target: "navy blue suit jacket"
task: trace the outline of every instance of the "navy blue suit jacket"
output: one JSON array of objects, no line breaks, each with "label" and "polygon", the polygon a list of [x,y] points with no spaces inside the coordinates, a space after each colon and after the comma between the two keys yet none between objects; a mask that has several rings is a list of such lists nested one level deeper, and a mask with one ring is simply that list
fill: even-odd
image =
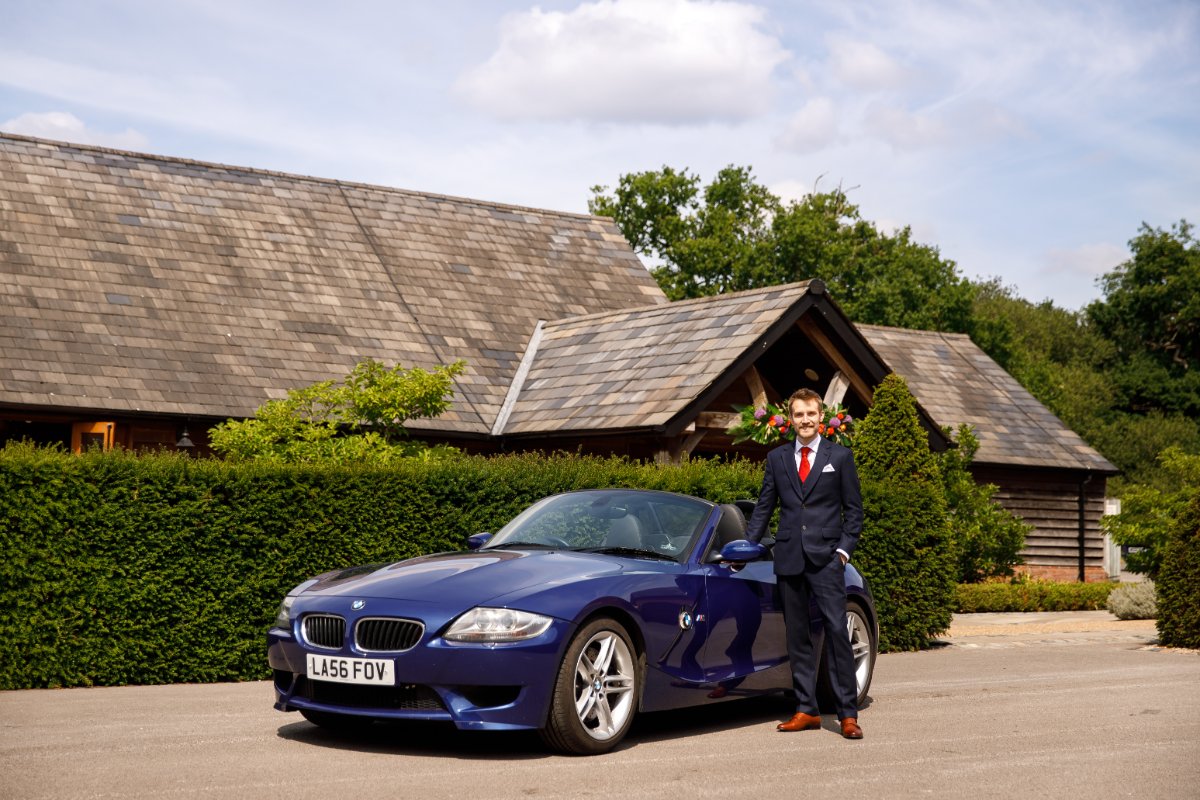
[{"label": "navy blue suit jacket", "polygon": [[861,488],[850,449],[822,438],[807,480],[802,485],[797,474],[794,443],[789,443],[768,452],[759,499],[747,527],[747,538],[757,543],[766,533],[769,521],[777,503],[782,508],[773,555],[776,575],[793,575],[803,573],[806,563],[817,569],[833,560],[837,548],[852,556],[862,529],[863,519]]}]

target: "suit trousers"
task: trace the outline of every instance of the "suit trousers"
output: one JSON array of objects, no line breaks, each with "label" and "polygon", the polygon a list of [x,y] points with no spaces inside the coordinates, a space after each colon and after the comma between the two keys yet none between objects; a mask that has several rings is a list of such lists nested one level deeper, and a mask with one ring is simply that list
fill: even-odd
[{"label": "suit trousers", "polygon": [[816,690],[819,656],[811,630],[810,602],[815,599],[816,610],[824,628],[824,647],[830,682],[839,719],[857,716],[857,685],[852,651],[847,630],[844,567],[836,554],[828,564],[817,568],[808,563],[803,573],[792,575],[777,575],[784,616],[787,646],[793,679],[797,711],[815,715],[819,714]]}]

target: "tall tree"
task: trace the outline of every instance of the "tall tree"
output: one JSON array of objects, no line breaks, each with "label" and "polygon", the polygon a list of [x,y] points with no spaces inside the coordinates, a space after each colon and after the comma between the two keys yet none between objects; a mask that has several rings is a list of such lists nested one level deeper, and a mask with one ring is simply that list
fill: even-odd
[{"label": "tall tree", "polygon": [[632,247],[655,265],[654,276],[670,298],[679,299],[819,278],[827,284],[833,297],[854,321],[923,329],[965,331],[969,327],[973,287],[958,274],[954,262],[942,259],[936,248],[914,242],[908,227],[888,236],[863,218],[841,189],[811,194],[786,204],[754,179],[751,168],[728,166],[701,193],[699,176],[672,168],[622,175],[611,195],[604,186],[593,187],[589,208],[594,213],[613,217]]},{"label": "tall tree", "polygon": [[1087,315],[1099,333],[1113,344],[1115,351],[1107,365],[1122,394],[1121,401],[1126,409],[1138,412],[1157,410],[1169,414],[1176,411],[1191,416],[1200,415],[1200,247],[1187,220],[1178,222],[1169,232],[1143,224],[1138,235],[1129,242],[1134,257],[1100,279],[1105,297],[1086,307]]}]

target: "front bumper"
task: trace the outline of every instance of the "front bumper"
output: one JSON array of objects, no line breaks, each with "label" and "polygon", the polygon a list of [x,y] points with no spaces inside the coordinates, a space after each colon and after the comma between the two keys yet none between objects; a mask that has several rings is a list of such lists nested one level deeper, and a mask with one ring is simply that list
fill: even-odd
[{"label": "front bumper", "polygon": [[[453,722],[459,729],[484,730],[536,729],[544,727],[562,654],[571,633],[571,624],[557,619],[545,633],[528,642],[488,645],[450,643],[428,632],[411,650],[387,656],[394,664],[396,687],[372,687],[311,680],[306,676],[306,652],[361,658],[367,655],[347,646],[338,651],[312,648],[298,640],[294,630],[271,629],[268,634],[268,661],[274,673],[275,708],[282,711],[310,710],[370,718]],[[379,653],[370,653],[370,658],[381,658]]]}]

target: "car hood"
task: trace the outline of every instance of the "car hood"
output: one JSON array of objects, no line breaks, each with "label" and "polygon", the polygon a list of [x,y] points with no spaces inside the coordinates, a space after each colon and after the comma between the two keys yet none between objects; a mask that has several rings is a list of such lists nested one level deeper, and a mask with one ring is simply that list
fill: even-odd
[{"label": "car hood", "polygon": [[561,583],[572,583],[622,572],[621,560],[597,555],[556,551],[485,550],[471,552],[435,554],[386,565],[371,565],[327,573],[317,578],[301,594],[307,595],[371,597],[423,602],[440,602],[451,598],[460,604],[476,604],[535,585],[546,587]]}]

